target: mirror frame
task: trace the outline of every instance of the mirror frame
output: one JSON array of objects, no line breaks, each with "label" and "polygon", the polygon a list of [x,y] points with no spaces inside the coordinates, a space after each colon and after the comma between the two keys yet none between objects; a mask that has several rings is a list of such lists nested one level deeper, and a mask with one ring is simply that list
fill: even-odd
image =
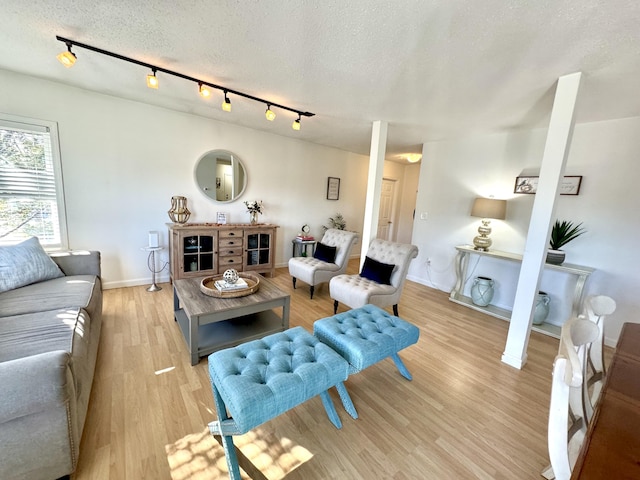
[{"label": "mirror frame", "polygon": [[[247,170],[240,158],[231,151],[220,149],[213,149],[200,156],[196,163],[194,170],[194,179],[198,188],[207,198],[218,203],[230,203],[240,198],[246,190],[248,179]],[[217,200],[217,191],[220,186],[218,182],[219,177],[215,174],[218,166],[218,159],[222,158],[228,160],[233,170],[235,161],[235,167],[242,170],[244,178],[242,184],[238,187],[240,191],[231,198],[227,200]],[[215,181],[207,182],[203,175],[198,175],[201,170],[207,168],[214,168],[213,176],[209,177]],[[212,183],[212,188],[207,184]]]}]

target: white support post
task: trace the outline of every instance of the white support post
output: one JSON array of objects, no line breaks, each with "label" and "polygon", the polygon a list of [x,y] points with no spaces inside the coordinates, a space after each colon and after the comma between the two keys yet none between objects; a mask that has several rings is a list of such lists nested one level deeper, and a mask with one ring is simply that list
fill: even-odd
[{"label": "white support post", "polygon": [[368,247],[372,239],[376,237],[377,233],[377,224],[379,212],[381,190],[388,129],[388,123],[383,121],[373,121],[368,179],[362,239],[362,245],[360,261],[360,268],[362,268]]},{"label": "white support post", "polygon": [[501,361],[519,369],[523,367],[527,359],[527,351],[536,297],[546,257],[552,220],[554,216],[559,189],[563,176],[573,133],[575,106],[582,73],[577,73],[559,77],[542,162],[537,191],[534,202],[518,282],[505,350]]}]

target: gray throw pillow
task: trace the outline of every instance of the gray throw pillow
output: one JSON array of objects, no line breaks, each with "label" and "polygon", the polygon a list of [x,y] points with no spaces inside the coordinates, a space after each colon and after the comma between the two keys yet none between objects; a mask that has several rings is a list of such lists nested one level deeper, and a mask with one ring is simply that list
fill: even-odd
[{"label": "gray throw pillow", "polygon": [[64,275],[57,265],[42,248],[37,237],[32,237],[16,245],[8,246],[0,246],[0,292],[11,290],[17,288],[34,283],[60,277]]}]

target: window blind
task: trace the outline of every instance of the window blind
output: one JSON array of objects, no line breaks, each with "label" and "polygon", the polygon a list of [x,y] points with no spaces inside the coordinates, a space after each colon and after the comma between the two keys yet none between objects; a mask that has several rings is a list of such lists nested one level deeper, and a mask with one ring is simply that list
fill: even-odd
[{"label": "window blind", "polygon": [[49,247],[58,247],[62,246],[59,209],[59,195],[56,176],[51,128],[45,125],[18,122],[0,118],[0,244],[12,244],[36,235],[42,244]]}]

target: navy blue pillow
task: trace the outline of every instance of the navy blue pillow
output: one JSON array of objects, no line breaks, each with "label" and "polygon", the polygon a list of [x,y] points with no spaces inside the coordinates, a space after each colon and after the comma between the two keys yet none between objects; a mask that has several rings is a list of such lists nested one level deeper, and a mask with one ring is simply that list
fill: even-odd
[{"label": "navy blue pillow", "polygon": [[314,258],[323,261],[330,263],[334,263],[336,255],[337,247],[328,245],[318,242],[314,254]]},{"label": "navy blue pillow", "polygon": [[395,265],[379,262],[367,256],[364,263],[360,276],[381,284],[391,285],[390,279]]}]

